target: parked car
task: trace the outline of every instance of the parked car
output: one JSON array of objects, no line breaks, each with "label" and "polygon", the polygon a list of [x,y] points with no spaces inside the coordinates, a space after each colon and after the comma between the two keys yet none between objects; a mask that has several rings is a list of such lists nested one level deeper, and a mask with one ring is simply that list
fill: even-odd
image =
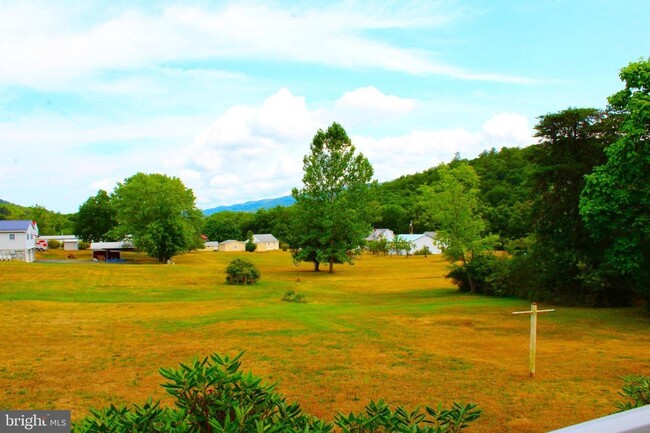
[{"label": "parked car", "polygon": [[36,243],[36,247],[37,251],[47,251],[49,247],[47,240],[43,239],[37,239],[35,243]]}]

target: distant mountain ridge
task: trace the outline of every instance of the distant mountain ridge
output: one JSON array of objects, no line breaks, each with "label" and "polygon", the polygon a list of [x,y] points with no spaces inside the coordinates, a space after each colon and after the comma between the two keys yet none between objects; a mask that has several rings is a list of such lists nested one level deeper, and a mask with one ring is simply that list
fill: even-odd
[{"label": "distant mountain ridge", "polygon": [[290,194],[286,196],[269,199],[264,199],[226,206],[220,206],[213,208],[203,210],[204,215],[208,216],[216,213],[225,211],[242,212],[254,212],[260,209],[270,209],[279,206],[291,206],[296,202]]}]

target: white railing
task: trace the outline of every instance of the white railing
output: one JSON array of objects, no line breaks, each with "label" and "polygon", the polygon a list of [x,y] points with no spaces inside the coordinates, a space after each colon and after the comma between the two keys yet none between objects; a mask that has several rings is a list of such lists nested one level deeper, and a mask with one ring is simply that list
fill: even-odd
[{"label": "white railing", "polygon": [[553,431],[548,433],[650,433],[650,405],[618,413],[572,426]]}]

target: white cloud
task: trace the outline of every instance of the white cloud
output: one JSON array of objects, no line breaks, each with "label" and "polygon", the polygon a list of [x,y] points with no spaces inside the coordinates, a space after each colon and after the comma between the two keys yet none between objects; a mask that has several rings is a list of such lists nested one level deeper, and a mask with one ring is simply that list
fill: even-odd
[{"label": "white cloud", "polygon": [[376,88],[369,86],[346,92],[335,104],[335,113],[339,116],[344,117],[348,120],[356,124],[376,124],[388,120],[392,120],[396,117],[407,114],[413,110],[416,106],[416,101],[412,99],[403,98],[393,95],[386,95]]},{"label": "white cloud", "polygon": [[494,116],[484,124],[483,130],[486,141],[493,143],[496,145],[509,147],[514,146],[522,146],[522,143],[533,144],[532,137],[533,133],[526,117],[522,115],[514,113],[501,113]]},{"label": "white cloud", "polygon": [[[85,80],[94,81],[98,72],[158,67],[171,63],[208,59],[276,60],[326,65],[343,68],[369,68],[402,72],[410,74],[437,74],[468,80],[526,83],[530,81],[520,77],[469,71],[436,59],[429,53],[373,38],[371,31],[417,29],[440,26],[453,19],[453,14],[441,9],[438,3],[386,7],[349,3],[301,9],[277,5],[273,7],[251,3],[232,3],[224,7],[210,9],[193,6],[174,6],[163,8],[118,10],[96,4],[77,14],[51,3],[20,3],[0,10],[0,58],[4,59],[0,72],[0,82],[43,89],[78,88]],[[91,9],[104,18],[88,21],[85,14]]]}]

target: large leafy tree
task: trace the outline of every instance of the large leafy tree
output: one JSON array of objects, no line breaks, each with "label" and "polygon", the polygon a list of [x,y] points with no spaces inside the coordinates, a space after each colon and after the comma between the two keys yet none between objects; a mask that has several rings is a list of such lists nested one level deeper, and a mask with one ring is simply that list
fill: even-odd
[{"label": "large leafy tree", "polygon": [[242,240],[244,236],[242,230],[241,223],[246,219],[250,219],[251,215],[246,213],[240,212],[225,211],[223,212],[215,213],[205,218],[203,233],[207,236],[209,240],[222,242],[228,240]]},{"label": "large leafy tree", "polygon": [[538,270],[536,291],[541,297],[572,304],[610,305],[626,302],[617,292],[621,285],[614,274],[602,263],[599,245],[594,242],[579,215],[579,197],[585,185],[584,177],[605,160],[604,149],[616,139],[619,120],[619,115],[592,108],[572,108],[556,113],[541,116],[536,128],[540,143],[532,150],[536,170],[534,175],[533,190],[537,197],[533,214],[535,241],[530,259],[536,262]]},{"label": "large leafy tree", "polygon": [[117,227],[113,232],[123,238],[130,236],[135,245],[160,261],[165,262],[178,253],[196,248],[200,245],[200,231],[202,224],[202,212],[196,208],[194,195],[191,189],[186,188],[180,179],[160,174],[150,174],[138,173],[117,185],[112,197],[113,204],[117,213]]},{"label": "large leafy tree", "polygon": [[[480,213],[479,188],[480,180],[474,169],[464,162],[455,164],[453,168],[447,165],[440,165],[437,170],[440,180],[433,185],[421,187],[420,211],[420,221],[422,225],[436,228],[436,241],[440,246],[446,259],[452,262],[460,261],[462,267],[466,267],[477,255],[493,247],[499,236],[485,235],[486,225]],[[475,285],[468,274],[470,290],[475,292]]]},{"label": "large leafy tree", "polygon": [[91,197],[80,206],[78,213],[74,216],[73,223],[73,233],[82,240],[89,242],[105,241],[114,240],[109,233],[116,227],[116,213],[111,202],[111,198],[107,192],[103,190],[99,190],[95,196]]},{"label": "large leafy tree", "polygon": [[294,260],[313,262],[315,271],[319,270],[320,263],[329,263],[329,273],[333,272],[335,263],[352,263],[352,256],[348,253],[363,244],[365,238],[371,230],[368,213],[364,209],[373,172],[372,166],[364,155],[357,152],[343,127],[339,123],[334,123],[325,131],[319,130],[314,137],[310,146],[311,153],[303,158],[304,168],[303,185],[301,189],[294,188],[292,194],[296,202],[295,221],[291,237]]},{"label": "large leafy tree", "polygon": [[606,245],[606,260],[619,271],[634,278],[640,293],[650,301],[650,206],[650,59],[631,63],[620,71],[620,76],[626,88],[611,96],[608,101],[612,110],[621,114],[625,119],[620,128],[620,136],[617,141],[606,149],[607,161],[586,178],[586,184],[580,200],[580,213],[591,234]]}]

